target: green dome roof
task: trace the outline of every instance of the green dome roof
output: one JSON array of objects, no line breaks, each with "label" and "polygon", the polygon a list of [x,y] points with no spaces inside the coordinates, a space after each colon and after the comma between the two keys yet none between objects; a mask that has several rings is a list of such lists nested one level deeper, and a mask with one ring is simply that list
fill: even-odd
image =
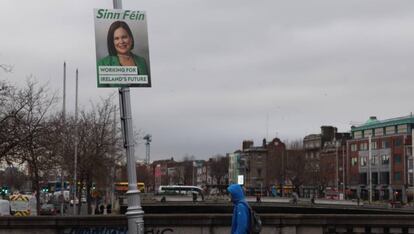
[{"label": "green dome roof", "polygon": [[366,121],[364,125],[368,125],[375,124],[379,122],[375,116],[370,117],[367,121]]}]

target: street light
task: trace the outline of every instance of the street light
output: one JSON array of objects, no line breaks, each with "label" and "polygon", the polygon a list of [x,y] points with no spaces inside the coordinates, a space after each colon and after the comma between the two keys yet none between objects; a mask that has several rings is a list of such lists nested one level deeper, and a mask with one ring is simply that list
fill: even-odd
[{"label": "street light", "polygon": [[369,186],[369,202],[371,205],[372,201],[372,183],[371,166],[372,149],[371,142],[371,134],[368,138],[368,147],[369,151],[368,156],[368,170]]},{"label": "street light", "polygon": [[143,138],[145,141],[146,139],[146,156],[145,163],[148,164],[150,163],[150,144],[152,140],[152,136],[149,134],[145,135]]}]

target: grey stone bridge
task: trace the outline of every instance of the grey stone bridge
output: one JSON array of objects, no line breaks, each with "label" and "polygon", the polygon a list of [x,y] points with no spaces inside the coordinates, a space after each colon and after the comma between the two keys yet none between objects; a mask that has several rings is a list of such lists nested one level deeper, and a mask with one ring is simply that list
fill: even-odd
[{"label": "grey stone bridge", "polygon": [[[385,215],[377,214],[266,214],[261,215],[263,223],[263,234],[273,233],[288,234],[306,234],[345,233],[414,233],[414,215],[400,214]],[[75,217],[65,216],[61,217],[57,216],[17,217],[10,217],[6,216],[0,217],[0,234],[96,234],[120,234],[127,233],[127,220],[125,216],[121,215],[107,215],[105,216],[79,216]],[[145,234],[230,234],[231,214],[147,214],[144,216],[145,224]]]}]

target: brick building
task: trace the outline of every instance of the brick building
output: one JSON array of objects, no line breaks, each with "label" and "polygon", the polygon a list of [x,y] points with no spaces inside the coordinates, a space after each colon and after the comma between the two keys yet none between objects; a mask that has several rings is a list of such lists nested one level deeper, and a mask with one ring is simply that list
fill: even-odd
[{"label": "brick building", "polygon": [[170,159],[153,161],[152,166],[154,191],[157,191],[159,186],[162,185],[166,185],[170,184],[170,181],[175,174],[176,174],[174,169],[174,171],[170,168],[175,168],[175,166],[177,162],[172,158]]},{"label": "brick building", "polygon": [[254,191],[261,191],[266,188],[267,184],[266,178],[267,172],[266,161],[267,163],[267,150],[265,145],[259,146],[254,146],[252,141],[244,141],[243,144],[242,155],[244,162],[246,166],[245,182],[245,186],[248,190],[248,193],[254,193]]},{"label": "brick building", "polygon": [[305,169],[306,179],[302,187],[303,197],[309,197],[313,195],[320,196],[326,196],[327,190],[334,189],[338,192],[338,188],[343,184],[343,163],[345,155],[343,151],[346,149],[346,140],[351,138],[349,133],[338,133],[336,127],[330,126],[321,126],[321,134],[312,134],[305,136],[303,142],[305,154]]},{"label": "brick building", "polygon": [[[394,200],[407,201],[407,191],[413,186],[412,171],[412,131],[414,127],[414,116],[407,116],[379,121],[376,117],[372,117],[365,123],[351,128],[352,139],[347,142],[349,154],[347,162],[349,166],[347,173],[349,176],[347,182],[351,197],[360,197],[364,199],[369,199],[370,183],[371,187],[373,200]],[[368,143],[371,138],[371,144]],[[371,183],[370,182],[370,173],[371,175]]]},{"label": "brick building", "polygon": [[229,177],[232,182],[237,182],[237,175],[243,175],[244,179],[244,184],[249,194],[261,191],[260,192],[265,193],[272,185],[284,185],[284,178],[286,170],[286,151],[285,144],[276,138],[271,141],[268,144],[264,138],[261,146],[254,146],[253,141],[247,140],[243,141],[241,150],[238,150],[231,154],[229,154],[230,159],[229,168]]},{"label": "brick building", "polygon": [[332,141],[326,141],[320,153],[320,173],[319,171],[321,189],[323,189],[323,196],[329,198],[339,198],[341,194],[345,194],[346,190],[345,186],[346,170],[346,157],[347,153],[346,148],[346,141],[350,139],[350,133],[336,133]]}]

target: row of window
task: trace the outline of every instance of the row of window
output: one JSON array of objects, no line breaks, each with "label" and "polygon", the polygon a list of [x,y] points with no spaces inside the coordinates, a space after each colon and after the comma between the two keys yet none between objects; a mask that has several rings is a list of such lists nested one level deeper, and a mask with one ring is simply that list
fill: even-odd
[{"label": "row of window", "polygon": [[[384,154],[380,156],[380,161],[381,165],[389,165],[390,155],[386,154]],[[360,159],[360,166],[363,167],[367,166],[368,156],[361,156]],[[377,155],[373,155],[371,159],[371,165],[377,165],[379,162],[378,156]],[[393,160],[394,160],[394,164],[400,164],[401,162],[401,155],[399,154],[395,154]],[[352,157],[351,160],[351,165],[354,166],[358,164],[358,158],[356,157]]]},{"label": "row of window", "polygon": [[358,139],[371,136],[384,136],[384,131],[385,133],[385,135],[392,135],[398,133],[404,133],[404,134],[408,132],[408,125],[404,124],[406,125],[390,126],[383,128],[369,129],[362,131],[356,131],[352,134],[354,134],[354,139]]},{"label": "row of window", "polygon": [[[377,184],[389,184],[390,179],[389,176],[390,175],[389,172],[382,172],[378,173],[376,172],[372,172],[371,174],[371,178],[372,184],[376,185]],[[368,184],[368,177],[367,179],[368,174],[366,173],[360,173],[360,183],[363,184]],[[394,172],[393,175],[394,181],[400,181],[402,180],[402,176],[401,172],[397,171],[398,172]],[[378,177],[379,175],[379,179]]]},{"label": "row of window", "polygon": [[[361,142],[363,143],[359,143],[359,150],[361,151],[365,151],[369,150],[368,143],[369,142]],[[400,138],[396,138],[393,142],[395,147],[399,147],[403,145],[403,140]],[[388,140],[382,140],[381,142],[381,146],[383,149],[388,148],[390,148],[390,141]],[[372,143],[371,141],[371,148],[372,150],[379,149],[379,146],[377,141],[373,141]],[[358,144],[356,143],[350,145],[352,153],[358,151]]]}]

